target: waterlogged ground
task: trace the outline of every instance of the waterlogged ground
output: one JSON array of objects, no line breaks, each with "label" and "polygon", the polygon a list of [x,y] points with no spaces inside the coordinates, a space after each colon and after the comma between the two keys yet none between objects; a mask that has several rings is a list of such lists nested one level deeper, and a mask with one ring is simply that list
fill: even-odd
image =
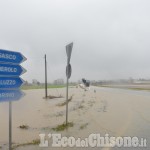
[{"label": "waterlogged ground", "polygon": [[[135,91],[129,90],[105,88],[92,87],[90,91],[85,91],[82,89],[73,87],[69,89],[69,97],[73,96],[72,99],[69,103],[69,121],[74,125],[66,130],[60,131],[55,131],[57,127],[65,122],[65,104],[64,106],[65,98],[49,99],[50,100],[43,99],[44,95],[44,89],[28,90],[24,91],[26,96],[20,100],[13,103],[12,121],[13,137],[13,146],[18,145],[17,150],[34,150],[55,149],[51,147],[51,140],[49,140],[49,148],[41,148],[38,146],[39,134],[42,133],[48,134],[49,133],[60,133],[64,136],[73,136],[77,139],[79,137],[83,139],[87,137],[92,133],[100,133],[102,137],[102,135],[109,134],[109,136],[136,136],[140,138],[147,138],[147,150],[150,150],[150,92]],[[8,149],[8,103],[0,103],[0,149]],[[61,89],[49,89],[48,93],[51,95],[58,96],[61,94],[64,98],[66,92],[65,87]],[[103,150],[118,149],[124,150],[125,148],[102,148]],[[21,130],[20,126],[27,127],[27,128]],[[71,148],[57,148],[60,149],[73,149]],[[93,149],[89,147],[85,149]],[[100,149],[99,147],[94,149]],[[72,148],[75,149],[80,149],[78,148]],[[129,149],[134,149],[134,148],[128,148]],[[135,148],[138,149],[142,148]]]}]

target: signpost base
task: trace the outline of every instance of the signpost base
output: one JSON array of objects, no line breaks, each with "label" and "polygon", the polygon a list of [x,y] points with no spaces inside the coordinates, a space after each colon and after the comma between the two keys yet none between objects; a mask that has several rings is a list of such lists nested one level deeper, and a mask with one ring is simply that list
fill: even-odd
[{"label": "signpost base", "polygon": [[9,105],[9,150],[12,150],[12,102],[10,100]]}]

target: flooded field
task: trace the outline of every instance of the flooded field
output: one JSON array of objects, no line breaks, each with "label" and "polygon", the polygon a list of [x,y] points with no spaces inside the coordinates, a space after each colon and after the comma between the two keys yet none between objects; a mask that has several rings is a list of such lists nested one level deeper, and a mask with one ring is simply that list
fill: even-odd
[{"label": "flooded field", "polygon": [[[33,140],[39,140],[39,134],[42,133],[48,134],[49,133],[61,133],[65,136],[72,136],[77,137],[84,138],[88,137],[91,133],[99,133],[102,135],[108,134],[115,137],[122,136],[136,136],[140,138],[147,138],[147,148],[145,149],[150,149],[150,129],[149,131],[150,123],[150,92],[127,90],[110,88],[98,87],[92,87],[89,92],[82,89],[74,87],[69,89],[69,97],[73,96],[69,104],[69,121],[73,125],[66,130],[56,131],[53,129],[57,129],[57,126],[63,124],[65,121],[65,117],[66,108],[64,104],[65,98],[66,88],[56,89],[49,89],[47,94],[57,96],[62,95],[62,98],[50,99],[44,99],[44,89],[28,90],[24,91],[26,95],[20,100],[12,103],[12,112],[13,146],[18,145],[15,149],[20,150],[41,150],[44,148],[40,148],[37,144],[30,145]],[[0,149],[8,149],[8,103],[0,103]],[[110,148],[103,148],[103,150],[107,150],[112,149]],[[46,149],[51,149],[51,145]],[[70,148],[61,148],[64,149],[72,149]],[[118,148],[122,150],[125,148]],[[90,147],[85,149],[91,149]],[[78,148],[72,148],[75,149],[80,149]],[[118,149],[116,148],[111,148],[113,149]]]}]

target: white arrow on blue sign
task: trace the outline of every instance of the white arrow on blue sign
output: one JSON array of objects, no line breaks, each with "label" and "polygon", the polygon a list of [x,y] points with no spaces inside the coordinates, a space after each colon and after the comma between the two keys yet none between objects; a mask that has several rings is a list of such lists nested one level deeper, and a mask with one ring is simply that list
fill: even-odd
[{"label": "white arrow on blue sign", "polygon": [[0,90],[0,102],[7,102],[12,101],[16,101],[23,97],[25,95],[22,91],[18,90]]},{"label": "white arrow on blue sign", "polygon": [[0,64],[0,76],[19,76],[25,73],[26,71],[24,68],[19,65],[7,64]]},{"label": "white arrow on blue sign", "polygon": [[3,89],[16,89],[20,87],[21,87],[21,86],[24,82],[21,78],[17,77],[0,77],[0,88]]},{"label": "white arrow on blue sign", "polygon": [[25,61],[26,59],[21,53],[7,50],[0,49],[0,62],[10,63],[19,64]]}]

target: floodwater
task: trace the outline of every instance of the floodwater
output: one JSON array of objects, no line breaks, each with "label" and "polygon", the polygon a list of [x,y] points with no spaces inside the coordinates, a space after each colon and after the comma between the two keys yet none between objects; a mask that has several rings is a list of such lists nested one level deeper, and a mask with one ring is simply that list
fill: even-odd
[{"label": "floodwater", "polygon": [[[49,89],[48,92],[51,95],[57,96],[61,94],[64,98],[50,99],[49,100],[43,99],[44,95],[44,89],[32,90],[27,90],[23,92],[27,95],[20,100],[12,103],[12,126],[13,144],[19,144],[28,143],[35,139],[39,139],[39,134],[42,133],[48,134],[49,133],[60,133],[64,136],[73,136],[76,138],[84,138],[88,137],[91,133],[95,133],[103,135],[108,134],[111,136],[120,137],[128,136],[142,138],[146,138],[147,142],[147,148],[135,148],[138,149],[150,149],[150,92],[128,90],[109,88],[91,87],[90,91],[85,91],[82,89],[73,87],[69,89],[69,96],[74,95],[70,103],[69,101],[69,122],[73,122],[74,126],[65,131],[57,132],[51,129],[65,122],[65,106],[58,105],[65,101],[65,94],[66,92],[65,88],[59,89]],[[1,149],[8,149],[8,115],[9,111],[8,107],[8,103],[0,103],[0,143]],[[37,145],[26,146],[18,147],[17,150],[43,150],[46,148],[41,148]],[[121,150],[128,149],[135,149],[133,148],[118,148],[101,148],[104,150],[108,150],[112,149],[114,150],[121,149]],[[21,129],[18,127],[22,125],[26,125],[30,128],[26,129]],[[73,149],[71,148],[57,148],[60,149]],[[54,149],[49,145],[48,149]],[[84,149],[92,149],[90,146]],[[100,149],[99,147],[94,149]],[[78,148],[72,148],[75,149],[80,149]]]}]

